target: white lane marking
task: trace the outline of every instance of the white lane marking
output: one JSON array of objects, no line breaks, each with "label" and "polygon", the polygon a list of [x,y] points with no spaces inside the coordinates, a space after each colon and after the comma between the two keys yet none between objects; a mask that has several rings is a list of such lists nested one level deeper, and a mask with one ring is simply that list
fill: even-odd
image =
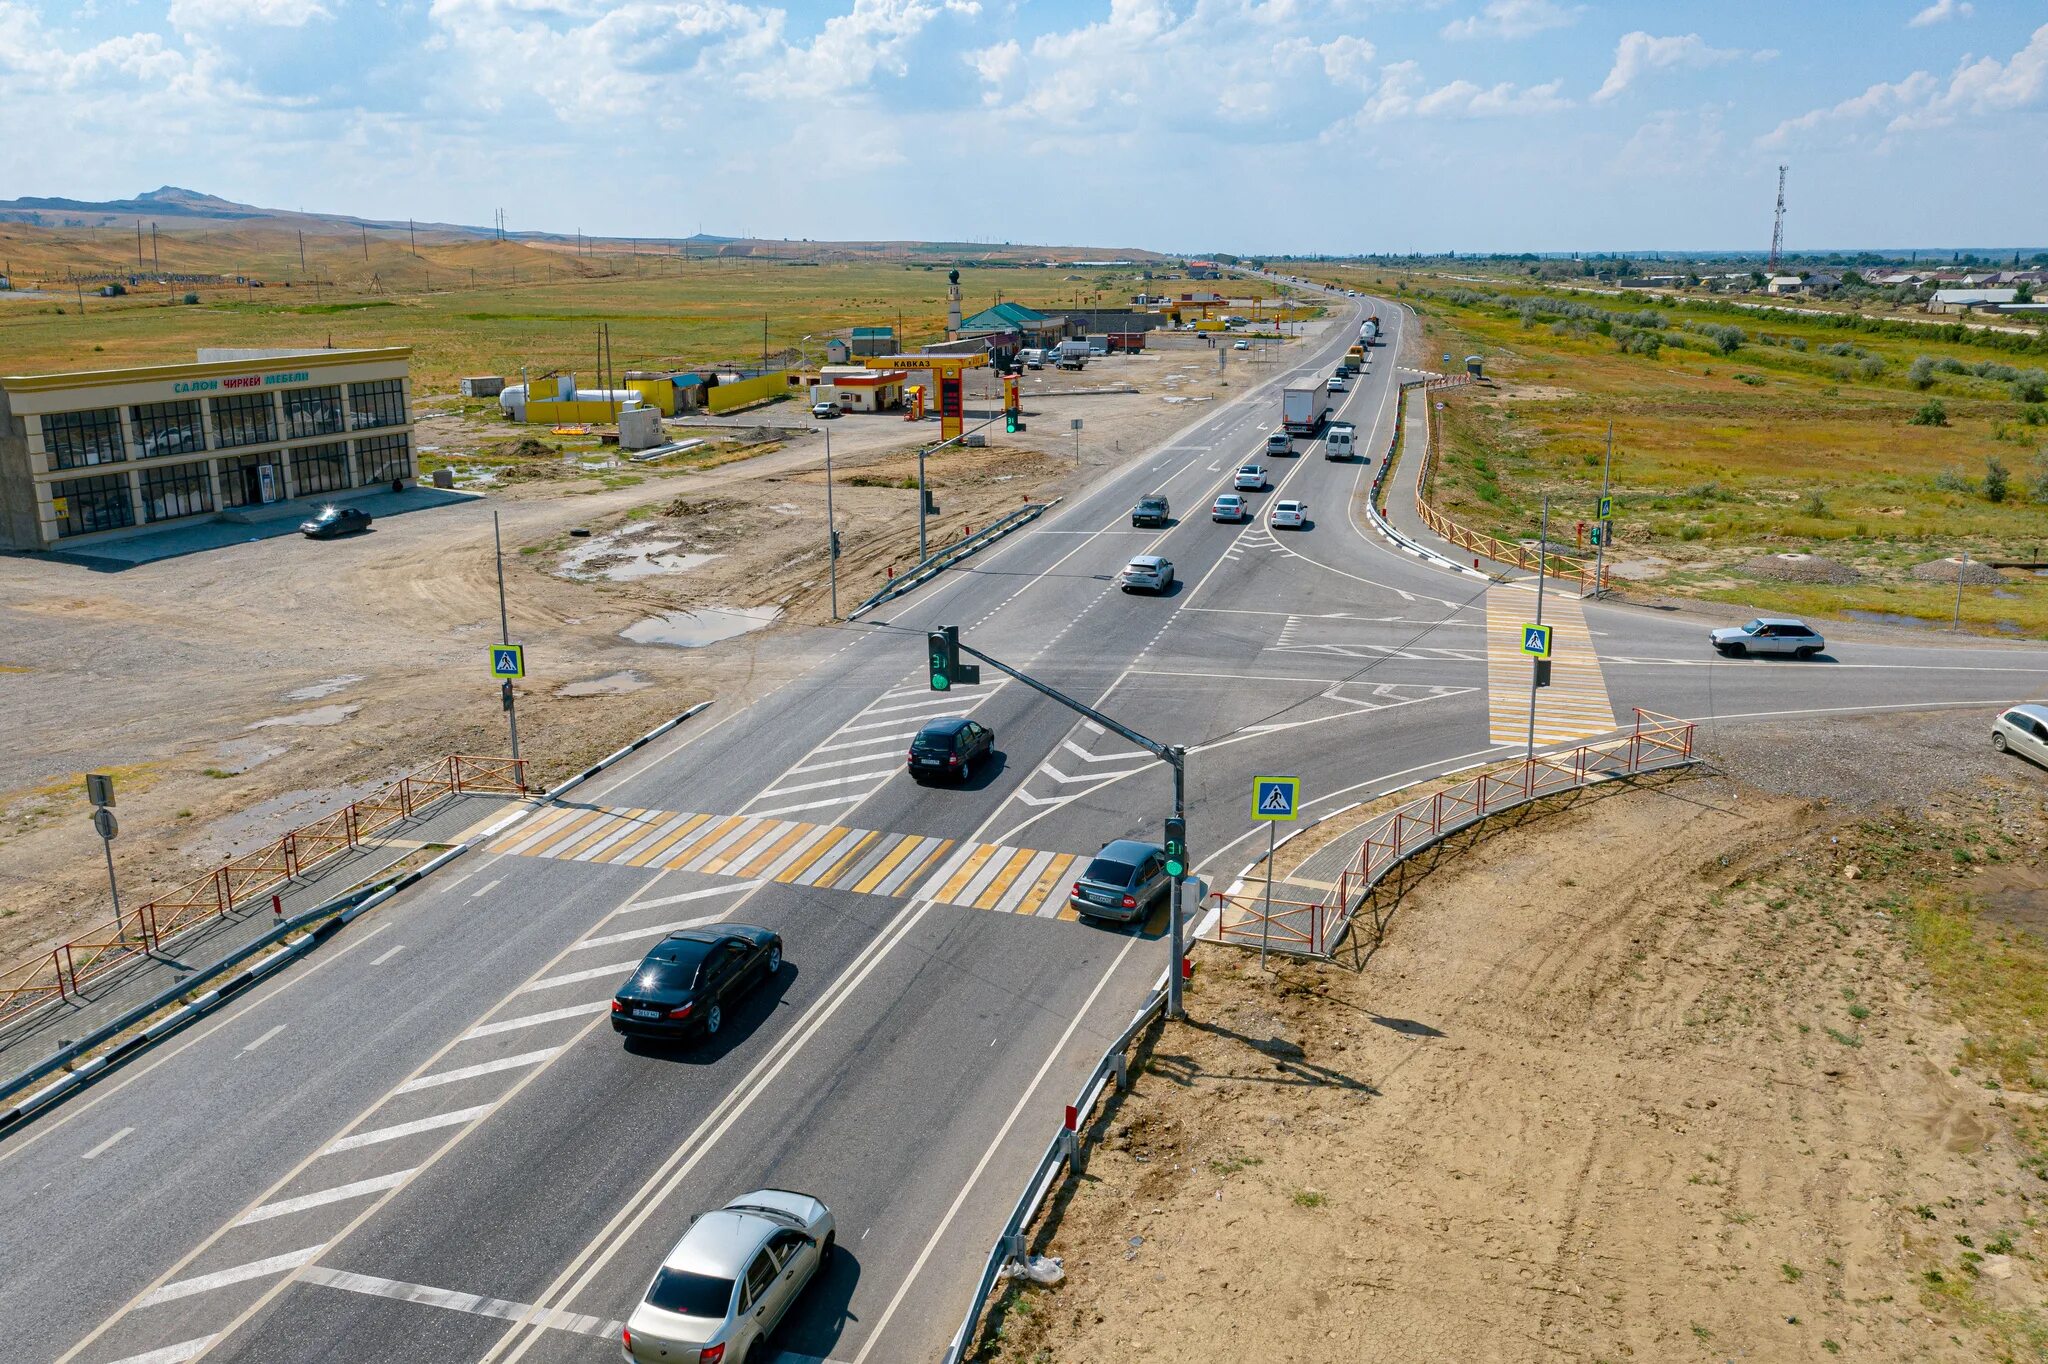
[{"label": "white lane marking", "polygon": [[988,1166],[1020,1118],[1033,1094],[1062,1054],[1088,1013],[1139,939],[1129,937],[1047,1055],[1029,1085],[1021,1093],[1005,1121],[966,1180],[887,1305],[851,1364],[863,1364],[874,1350],[891,1319]]},{"label": "white lane marking", "polygon": [[[336,1289],[502,1319],[516,1321],[537,1310],[533,1305],[354,1273],[316,1265],[300,1274],[302,1280]],[[531,1319],[537,1324],[594,1337],[617,1336],[625,1323],[585,1315],[555,1311]]]},{"label": "white lane marking", "polygon": [[764,883],[761,878],[755,878],[632,903],[623,906],[615,913],[623,913],[667,906],[749,890]]},{"label": "white lane marking", "polygon": [[897,770],[893,756],[889,767],[792,785],[778,786],[762,793],[763,798],[782,795],[791,795],[878,780],[885,780]]},{"label": "white lane marking", "polygon": [[562,974],[533,981],[521,987],[516,993],[522,994],[632,972],[642,964],[639,958],[631,961]]},{"label": "white lane marking", "polygon": [[254,1207],[231,1225],[243,1226],[333,1203],[384,1191],[397,1187],[414,1173],[415,1169],[407,1169],[303,1195],[277,1200]]},{"label": "white lane marking", "polygon": [[855,793],[757,812],[760,817],[773,817],[847,804],[863,800],[874,792],[870,791],[865,793]]},{"label": "white lane marking", "polygon": [[867,747],[879,744],[898,744],[914,737],[918,731],[914,729],[885,735],[820,746],[813,751],[817,753],[840,751],[860,747]]},{"label": "white lane marking", "polygon": [[405,944],[398,944],[372,960],[370,964],[374,966],[380,966],[405,950]]},{"label": "white lane marking", "polygon": [[394,1090],[394,1094],[410,1093],[481,1076],[538,1064],[560,1053],[564,1048],[557,1046],[415,1078]]},{"label": "white lane marking", "polygon": [[693,919],[643,927],[638,929],[580,940],[569,950],[573,951],[612,945],[707,925],[718,922],[724,916],[712,915]]},{"label": "white lane marking", "polygon": [[246,1054],[254,1051],[283,1031],[287,1025],[279,1024],[272,1027],[241,1048],[241,1053]]},{"label": "white lane marking", "polygon": [[80,1158],[87,1161],[91,1161],[108,1150],[131,1134],[136,1130],[132,1127],[124,1127],[88,1151],[82,1154]]},{"label": "white lane marking", "polygon": [[440,893],[445,894],[452,892],[484,868],[482,864],[467,870],[439,888]]},{"label": "white lane marking", "polygon": [[504,883],[502,877],[491,881],[471,893],[470,898],[480,898]]},{"label": "white lane marking", "polygon": [[[463,1041],[475,1040],[525,1028],[606,1011],[610,1006],[610,1000],[601,1000],[476,1026],[461,1036]],[[355,1138],[346,1138],[342,1140],[354,1142]]]},{"label": "white lane marking", "polygon": [[220,1270],[167,1284],[148,1294],[139,1301],[138,1306],[152,1306],[253,1279],[266,1277],[305,1265],[325,1249],[324,1244]]},{"label": "white lane marking", "polygon": [[791,773],[806,773],[844,768],[867,766],[871,767],[879,763],[893,766],[902,760],[894,752],[886,750],[865,756],[808,764],[790,769]]},{"label": "white lane marking", "polygon": [[216,1339],[216,1334],[202,1337],[114,1361],[110,1364],[181,1364],[194,1359],[210,1348]]},{"label": "white lane marking", "polygon": [[[463,1124],[485,1115],[492,1110],[494,1104],[483,1104],[376,1129],[360,1132],[335,1140],[324,1149],[323,1154],[332,1154],[397,1140],[420,1133]],[[609,1008],[609,1000],[598,1003],[597,1008]],[[587,1013],[593,1010],[582,1008],[567,1013]]]}]

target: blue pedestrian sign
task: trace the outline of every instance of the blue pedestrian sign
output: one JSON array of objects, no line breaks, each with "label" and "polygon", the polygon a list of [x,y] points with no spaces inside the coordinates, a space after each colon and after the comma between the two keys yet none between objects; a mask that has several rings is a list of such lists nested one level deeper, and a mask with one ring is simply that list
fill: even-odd
[{"label": "blue pedestrian sign", "polygon": [[525,675],[522,645],[510,644],[490,646],[491,674],[494,679],[522,679]]},{"label": "blue pedestrian sign", "polygon": [[1612,511],[1612,496],[1601,496],[1598,500],[1598,519],[1603,520],[1611,519]]},{"label": "blue pedestrian sign", "polygon": [[1300,779],[1292,777],[1260,776],[1254,778],[1252,819],[1260,821],[1293,821],[1297,816]]},{"label": "blue pedestrian sign", "polygon": [[1553,627],[1539,624],[1523,624],[1521,652],[1539,659],[1547,659],[1551,657],[1552,647]]}]

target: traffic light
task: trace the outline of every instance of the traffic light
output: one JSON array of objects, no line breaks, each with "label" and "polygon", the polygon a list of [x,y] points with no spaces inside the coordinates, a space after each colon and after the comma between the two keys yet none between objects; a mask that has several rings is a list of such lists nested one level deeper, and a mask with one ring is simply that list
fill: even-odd
[{"label": "traffic light", "polygon": [[960,663],[958,627],[948,626],[928,633],[928,654],[930,666],[930,688],[935,691],[948,691],[955,685],[973,685],[979,682],[979,665]]},{"label": "traffic light", "polygon": [[1551,660],[1539,658],[1535,660],[1534,665],[1535,672],[1534,681],[1535,687],[1542,688],[1551,685]]},{"label": "traffic light", "polygon": [[1018,414],[1015,408],[1005,410],[1005,432],[1014,435],[1018,430]]},{"label": "traffic light", "polygon": [[1186,845],[1186,828],[1184,819],[1176,817],[1165,820],[1164,842],[1167,874],[1177,880],[1186,875],[1188,864]]},{"label": "traffic light", "polygon": [[1603,545],[1603,527],[1597,523],[1590,528],[1590,544],[1595,547]]}]

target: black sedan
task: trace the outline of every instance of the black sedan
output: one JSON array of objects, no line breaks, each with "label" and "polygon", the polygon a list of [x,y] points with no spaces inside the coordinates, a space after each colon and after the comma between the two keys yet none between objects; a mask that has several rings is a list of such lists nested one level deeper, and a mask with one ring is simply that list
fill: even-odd
[{"label": "black sedan", "polygon": [[945,717],[928,722],[913,738],[906,756],[906,766],[913,779],[920,781],[937,777],[956,778],[963,783],[970,779],[975,761],[992,753],[994,734],[988,727],[962,717]]},{"label": "black sedan", "polygon": [[713,1037],[722,1029],[725,1011],[747,990],[778,975],[782,964],[782,939],[770,929],[743,925],[722,925],[675,931],[654,947],[612,1001],[611,1018],[614,1031],[631,1037],[678,1038],[698,1032]]},{"label": "black sedan", "polygon": [[345,534],[367,530],[372,523],[371,515],[355,507],[329,507],[323,509],[313,518],[301,523],[299,530],[309,538],[331,538]]}]

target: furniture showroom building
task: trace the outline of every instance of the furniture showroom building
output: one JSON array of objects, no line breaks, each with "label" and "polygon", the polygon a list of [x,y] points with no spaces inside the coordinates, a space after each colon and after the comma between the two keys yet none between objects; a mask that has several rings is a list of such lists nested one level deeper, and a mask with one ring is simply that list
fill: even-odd
[{"label": "furniture showroom building", "polygon": [[48,550],[140,533],[163,524],[210,518],[258,520],[293,510],[270,505],[414,479],[408,347],[368,350],[223,352],[250,358],[208,359],[192,364],[0,378],[0,548]]}]

